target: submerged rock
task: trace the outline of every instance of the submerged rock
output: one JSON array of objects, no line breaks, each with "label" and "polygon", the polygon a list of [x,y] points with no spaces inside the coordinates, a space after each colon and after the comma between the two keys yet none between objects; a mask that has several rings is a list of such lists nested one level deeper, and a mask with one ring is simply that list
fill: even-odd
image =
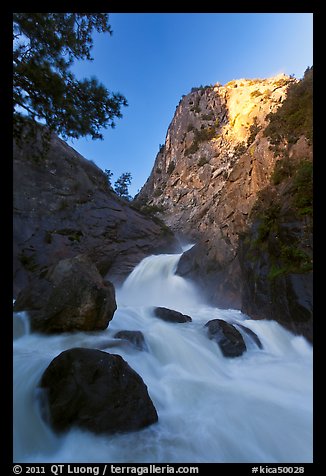
[{"label": "submerged rock", "polygon": [[73,426],[77,426],[98,433],[109,433],[135,431],[154,423],[158,420],[157,412],[148,394],[147,387],[140,376],[135,372],[121,356],[93,349],[73,348],[63,352],[53,360],[45,371],[40,382],[40,387],[46,391],[46,406],[43,410],[43,416],[58,433],[67,430]]},{"label": "submerged rock", "polygon": [[52,333],[72,331],[89,331],[106,329],[117,307],[115,297],[115,291],[112,283],[103,279],[94,264],[84,255],[77,255],[76,257],[60,260],[55,266],[51,267],[44,277],[34,279],[18,296],[14,306],[14,311],[28,311],[32,330],[47,333]]},{"label": "submerged rock", "polygon": [[190,322],[192,321],[192,318],[189,316],[181,313],[177,311],[173,310],[163,307],[155,307],[154,310],[154,315],[159,318],[165,321],[177,323],[181,323]]},{"label": "submerged rock", "polygon": [[144,337],[143,333],[140,331],[122,330],[117,332],[114,336],[114,338],[119,339],[121,339],[129,341],[136,349],[141,350],[147,350],[147,346]]},{"label": "submerged rock", "polygon": [[237,326],[241,329],[254,341],[257,346],[261,349],[263,348],[262,344],[257,334],[250,329],[243,325],[238,323],[236,323],[236,327]]},{"label": "submerged rock", "polygon": [[215,340],[219,346],[222,352],[225,357],[237,357],[242,355],[246,350],[246,346],[243,338],[240,332],[232,325],[220,319],[214,319],[207,322],[205,326],[208,328],[208,334],[209,338]]}]

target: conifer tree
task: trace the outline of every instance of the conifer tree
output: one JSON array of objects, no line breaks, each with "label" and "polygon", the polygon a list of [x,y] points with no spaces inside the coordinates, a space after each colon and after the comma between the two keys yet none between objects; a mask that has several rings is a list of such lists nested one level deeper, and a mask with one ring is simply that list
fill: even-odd
[{"label": "conifer tree", "polygon": [[47,125],[50,130],[58,133],[63,139],[89,136],[93,139],[103,139],[100,129],[115,126],[114,119],[122,117],[121,106],[127,106],[126,98],[119,93],[112,93],[94,77],[78,80],[70,69],[75,60],[92,60],[91,51],[93,44],[92,34],[94,30],[101,33],[112,33],[108,13],[13,13],[13,38],[14,42],[13,59],[13,85],[14,135],[19,135],[23,126],[27,121],[33,124],[37,121]]},{"label": "conifer tree", "polygon": [[123,198],[129,201],[133,198],[129,195],[129,193],[128,187],[131,183],[132,179],[131,173],[129,172],[125,172],[118,178],[114,185],[114,189],[117,194],[118,195],[122,198]]}]

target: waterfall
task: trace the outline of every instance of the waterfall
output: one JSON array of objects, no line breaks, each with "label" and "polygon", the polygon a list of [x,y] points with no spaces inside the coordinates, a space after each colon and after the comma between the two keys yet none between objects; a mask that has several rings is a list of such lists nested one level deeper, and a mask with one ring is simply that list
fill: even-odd
[{"label": "waterfall", "polygon": [[118,304],[133,306],[174,306],[174,309],[182,311],[190,306],[196,306],[200,301],[200,297],[196,289],[192,284],[181,277],[175,274],[176,268],[181,255],[172,254],[168,255],[156,255],[145,258],[134,270],[126,280],[122,287],[117,294]]},{"label": "waterfall", "polygon": [[[180,255],[159,255],[145,258],[134,270],[117,292],[118,308],[108,328],[100,332],[84,332],[47,336],[20,330],[14,341],[14,459],[18,462],[111,462],[122,463],[243,462],[296,463],[312,461],[312,346],[301,336],[295,336],[274,321],[253,321],[236,309],[224,310],[208,306],[200,296],[193,284],[174,274]],[[159,416],[159,422],[138,432],[112,435],[97,435],[75,428],[60,437],[42,422],[38,407],[37,385],[42,373],[55,356],[70,347],[86,347],[99,349],[121,355],[143,379]],[[248,350],[239,358],[225,358],[216,343],[207,337],[206,321],[219,318],[231,323],[244,325],[258,336],[264,348],[259,349],[248,334],[243,335]],[[163,321],[154,316],[154,306],[163,306],[191,315],[192,322],[177,324]],[[141,330],[146,341],[147,351],[139,351],[124,341],[112,338],[118,330]]]}]

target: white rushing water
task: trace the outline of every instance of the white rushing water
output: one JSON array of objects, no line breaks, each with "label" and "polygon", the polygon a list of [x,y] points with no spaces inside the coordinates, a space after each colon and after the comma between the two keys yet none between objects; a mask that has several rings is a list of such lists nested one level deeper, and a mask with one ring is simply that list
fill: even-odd
[{"label": "white rushing water", "polygon": [[[160,255],[146,258],[135,269],[117,293],[118,308],[108,328],[103,332],[66,334],[47,336],[29,333],[24,313],[14,315],[16,338],[14,342],[14,461],[19,462],[75,462],[156,463],[255,462],[300,463],[312,461],[312,347],[303,337],[295,336],[273,321],[253,321],[239,311],[214,308],[205,304],[191,284],[173,273],[181,255]],[[41,420],[37,403],[37,385],[44,370],[59,353],[71,347],[84,347],[95,348],[121,355],[143,378],[158,413],[159,422],[145,429],[134,433],[100,436],[74,428],[63,436],[56,436]],[[214,318],[241,323],[256,333],[264,347],[260,349],[244,335],[248,350],[239,358],[224,358],[216,342],[208,339],[204,324]],[[179,324],[167,323],[153,316],[153,306],[164,306],[190,315],[194,322]],[[149,351],[138,351],[128,343],[112,338],[118,330],[141,330]]]}]

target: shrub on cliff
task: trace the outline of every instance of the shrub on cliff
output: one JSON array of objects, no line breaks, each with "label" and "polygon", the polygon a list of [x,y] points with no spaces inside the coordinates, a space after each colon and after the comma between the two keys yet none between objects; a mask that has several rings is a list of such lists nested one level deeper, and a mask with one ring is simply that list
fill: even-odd
[{"label": "shrub on cliff", "polygon": [[193,154],[198,151],[200,143],[208,141],[212,139],[216,136],[217,131],[216,130],[218,126],[210,126],[206,127],[201,128],[203,129],[197,130],[199,129],[194,129],[194,139],[192,143],[185,151],[185,155],[187,156]]},{"label": "shrub on cliff", "polygon": [[267,117],[269,124],[264,131],[264,135],[269,138],[272,145],[276,146],[285,140],[289,143],[295,143],[302,134],[310,141],[312,140],[313,122],[313,67],[308,67],[305,72],[303,77],[299,82],[290,84],[287,96],[282,105],[275,113],[270,113]]},{"label": "shrub on cliff", "polygon": [[313,166],[312,161],[304,160],[300,162],[293,180],[293,188],[294,196],[293,200],[294,204],[298,211],[299,215],[312,215],[313,207]]}]

